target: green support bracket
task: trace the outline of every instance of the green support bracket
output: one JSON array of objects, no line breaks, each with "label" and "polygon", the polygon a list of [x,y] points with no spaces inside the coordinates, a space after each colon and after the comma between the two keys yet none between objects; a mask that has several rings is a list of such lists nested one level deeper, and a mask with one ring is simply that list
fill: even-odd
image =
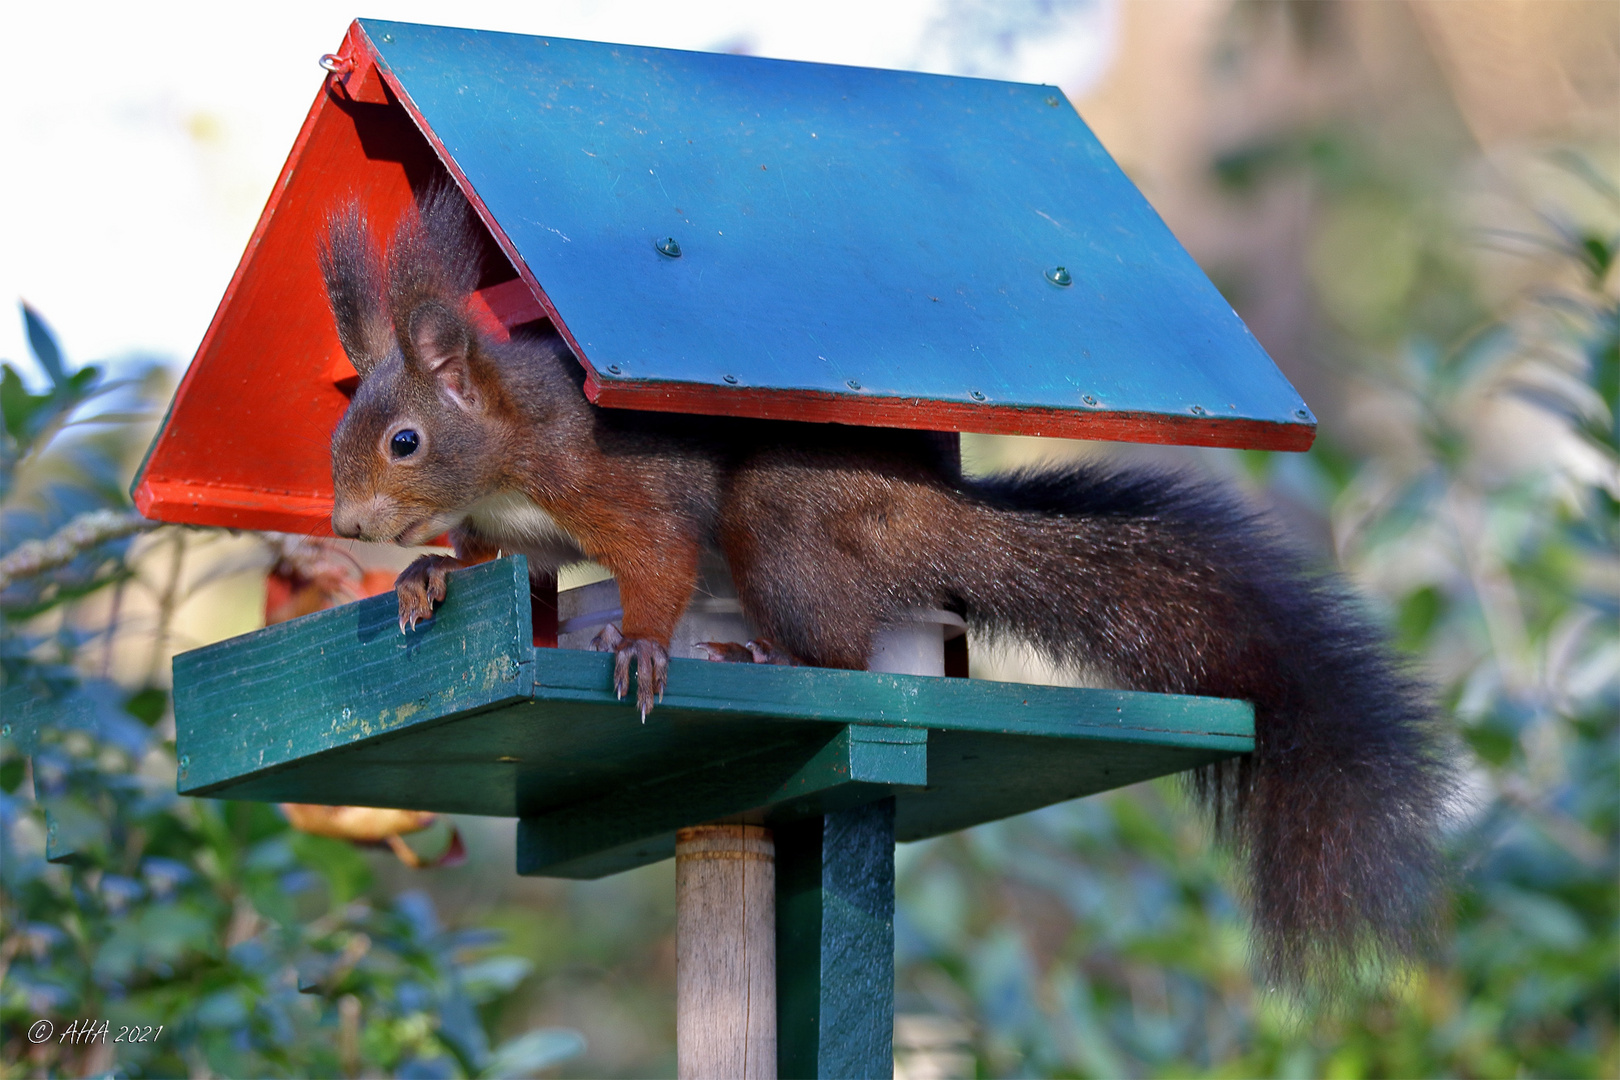
[{"label": "green support bracket", "polygon": [[600,795],[545,814],[520,819],[517,846],[518,874],[579,878],[594,878],[675,855],[676,830],[699,822],[750,814],[774,826],[879,799],[903,788],[923,788],[927,782],[927,730],[852,724],[841,727],[825,744],[793,743],[720,758],[692,769]]}]

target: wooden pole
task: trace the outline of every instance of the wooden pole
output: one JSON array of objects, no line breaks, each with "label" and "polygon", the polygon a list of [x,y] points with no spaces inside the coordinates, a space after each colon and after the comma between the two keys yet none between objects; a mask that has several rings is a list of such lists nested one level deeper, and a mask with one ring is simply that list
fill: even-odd
[{"label": "wooden pole", "polygon": [[712,824],[679,830],[676,851],[677,933],[677,1073],[681,1080],[775,1079],[776,1070],[775,866],[771,830],[754,825]]}]

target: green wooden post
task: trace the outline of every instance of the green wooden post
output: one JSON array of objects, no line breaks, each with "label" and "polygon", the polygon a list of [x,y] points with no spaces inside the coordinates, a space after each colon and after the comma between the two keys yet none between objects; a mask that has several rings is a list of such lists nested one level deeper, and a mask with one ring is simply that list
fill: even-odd
[{"label": "green wooden post", "polygon": [[778,1076],[784,1078],[863,1078],[893,1074],[894,945],[894,798],[886,799],[776,829]]}]

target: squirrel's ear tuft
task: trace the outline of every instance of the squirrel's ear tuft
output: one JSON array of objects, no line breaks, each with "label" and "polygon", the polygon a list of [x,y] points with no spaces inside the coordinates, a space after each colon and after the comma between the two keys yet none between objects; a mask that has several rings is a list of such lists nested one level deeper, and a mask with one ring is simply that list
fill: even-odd
[{"label": "squirrel's ear tuft", "polygon": [[473,328],[463,316],[469,295],[476,289],[480,275],[483,247],[466,200],[457,189],[445,182],[426,189],[415,207],[406,212],[397,227],[388,251],[388,307],[401,349],[409,361],[414,359],[415,334],[411,332],[417,313],[430,306],[440,309],[442,316],[460,316],[465,332],[470,336]]},{"label": "squirrel's ear tuft", "polygon": [[389,318],[384,302],[384,286],[381,259],[367,221],[359,205],[351,203],[347,208],[330,215],[318,254],[329,305],[333,314],[341,344],[357,372],[364,378],[379,359],[387,354],[393,344]]}]

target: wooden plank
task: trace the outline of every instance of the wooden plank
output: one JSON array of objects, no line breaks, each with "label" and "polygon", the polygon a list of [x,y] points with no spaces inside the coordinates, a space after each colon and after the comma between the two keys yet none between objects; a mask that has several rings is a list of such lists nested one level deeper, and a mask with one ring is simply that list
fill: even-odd
[{"label": "wooden plank", "polygon": [[667,773],[643,784],[615,788],[550,812],[521,819],[517,843],[518,874],[591,879],[672,856],[678,829],[755,810],[759,819],[776,825],[890,796],[901,787],[920,788],[927,784],[927,731],[847,725],[820,744],[828,727],[819,725],[810,739],[772,745],[709,761],[690,771]]},{"label": "wooden plank", "polygon": [[883,800],[775,830],[776,852],[778,1075],[782,1078],[891,1076],[894,978],[894,803]]},{"label": "wooden plank", "polygon": [[[526,561],[520,556],[486,563],[456,574],[456,603],[443,605],[434,621],[406,634],[399,632],[396,597],[387,593],[178,655],[174,661],[175,709],[181,793],[201,793],[249,772],[261,772],[356,742],[420,726],[442,724],[459,714],[526,698],[532,686],[533,648]],[[336,789],[325,802],[350,801]]]},{"label": "wooden plank", "polygon": [[[339,345],[314,256],[328,214],[356,199],[377,227],[387,229],[412,201],[414,191],[447,178],[432,149],[399,105],[387,97],[375,64],[361,53],[359,28],[353,26],[338,53],[350,62],[350,99],[321,85],[220,304],[131,488],[136,507],[147,517],[173,522],[330,535],[331,491],[330,434],[346,409],[357,378]],[[491,283],[471,297],[471,313],[494,338],[504,341],[512,327],[547,318],[547,310],[513,269],[505,268],[507,280]],[[263,453],[262,440],[272,430],[278,440],[276,453]]]},{"label": "wooden plank", "polygon": [[1305,410],[1290,422],[1212,417],[1206,411],[1186,415],[1102,408],[1081,410],[972,401],[965,402],[893,395],[856,397],[822,391],[789,389],[761,391],[729,386],[603,378],[592,372],[584,385],[590,401],[605,407],[818,423],[1076,439],[1302,452],[1312,447],[1317,425]]}]

